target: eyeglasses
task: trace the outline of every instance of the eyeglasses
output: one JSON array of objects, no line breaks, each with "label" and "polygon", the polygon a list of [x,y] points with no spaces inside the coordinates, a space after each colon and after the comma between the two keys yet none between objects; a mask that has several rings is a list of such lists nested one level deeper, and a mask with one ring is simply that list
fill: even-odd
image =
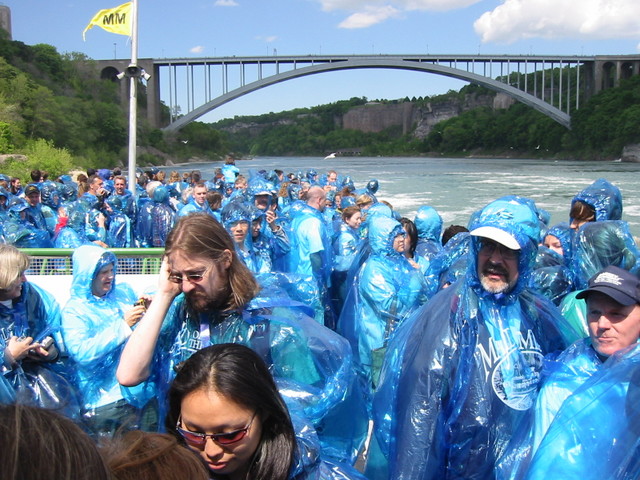
[{"label": "eyeglasses", "polygon": [[211,267],[207,267],[206,269],[199,273],[193,273],[179,274],[181,275],[175,274],[170,274],[168,277],[169,281],[177,284],[181,284],[185,279],[192,283],[198,283],[203,280],[204,277]]},{"label": "eyeglasses", "polygon": [[179,417],[175,428],[188,444],[200,447],[204,446],[206,444],[207,438],[211,438],[216,443],[223,446],[231,445],[241,441],[246,435],[248,431],[251,427],[257,413],[255,412],[247,426],[241,429],[230,432],[211,434],[193,432],[184,429],[180,427],[181,421],[181,417]]},{"label": "eyeglasses", "polygon": [[519,250],[513,250],[503,245],[491,240],[486,239],[482,239],[479,244],[480,246],[479,253],[486,256],[492,256],[497,250],[500,254],[504,260],[511,260],[515,259],[519,257]]}]

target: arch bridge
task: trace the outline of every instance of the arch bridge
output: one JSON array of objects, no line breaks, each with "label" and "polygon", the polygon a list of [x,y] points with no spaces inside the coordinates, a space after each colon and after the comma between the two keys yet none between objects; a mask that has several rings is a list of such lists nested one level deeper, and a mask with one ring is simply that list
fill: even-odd
[{"label": "arch bridge", "polygon": [[[305,76],[334,71],[357,69],[400,69],[442,75],[484,86],[497,92],[502,92],[550,117],[569,129],[571,113],[593,94],[618,84],[621,79],[640,74],[640,55],[601,56],[465,55],[308,55],[304,56],[278,56],[142,59],[137,63],[152,75],[147,81],[147,116],[152,125],[161,128],[160,104],[168,105],[170,112],[169,124],[163,126],[166,131],[175,131],[214,109],[242,96],[266,87]],[[128,60],[106,60],[98,62],[102,78],[113,78],[129,64]],[[123,99],[127,97],[128,82],[122,82]]]}]

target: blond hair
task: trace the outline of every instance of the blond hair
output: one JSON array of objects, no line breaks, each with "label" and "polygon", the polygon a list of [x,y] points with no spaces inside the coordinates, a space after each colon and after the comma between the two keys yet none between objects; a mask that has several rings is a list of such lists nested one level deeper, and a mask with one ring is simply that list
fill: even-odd
[{"label": "blond hair", "polygon": [[4,244],[0,244],[0,290],[5,290],[11,287],[19,279],[29,266],[30,262],[30,257],[11,245]]}]

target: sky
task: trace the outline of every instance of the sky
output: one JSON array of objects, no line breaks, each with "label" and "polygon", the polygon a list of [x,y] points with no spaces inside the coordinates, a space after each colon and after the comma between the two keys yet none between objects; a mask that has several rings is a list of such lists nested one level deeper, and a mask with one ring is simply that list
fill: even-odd
[{"label": "sky", "polygon": [[[139,20],[138,58],[170,58],[271,55],[422,54],[611,55],[640,54],[640,1],[636,0],[180,0],[138,0]],[[222,106],[199,119],[210,122],[239,115],[255,115],[326,104],[355,97],[365,97],[370,100],[430,96],[461,88],[465,82],[432,74],[383,69],[367,69],[319,74],[289,81],[259,90]],[[84,42],[81,33],[98,10],[119,6],[125,0],[3,0],[0,4],[11,8],[13,39],[31,45],[42,43],[53,45],[61,53],[80,52],[94,59],[131,58],[131,44],[128,37],[107,32],[97,27],[88,31]]]}]

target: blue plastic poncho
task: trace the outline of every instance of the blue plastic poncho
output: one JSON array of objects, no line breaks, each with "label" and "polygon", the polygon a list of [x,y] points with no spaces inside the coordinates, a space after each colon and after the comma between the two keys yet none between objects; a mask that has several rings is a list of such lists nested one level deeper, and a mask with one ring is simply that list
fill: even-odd
[{"label": "blue plastic poncho", "polygon": [[12,300],[9,306],[0,303],[0,350],[4,352],[11,337],[32,337],[35,342],[41,342],[47,337],[54,338],[53,347],[58,353],[57,357],[52,357],[51,361],[38,361],[28,356],[12,365],[6,361],[0,363],[0,375],[2,382],[10,390],[0,393],[0,403],[9,403],[16,402],[44,408],[54,409],[71,418],[77,419],[80,412],[72,366],[64,359],[65,349],[60,330],[60,307],[52,295],[34,284],[25,281],[19,297]]},{"label": "blue plastic poncho", "polygon": [[617,352],[565,401],[551,424],[536,453],[524,478],[528,480],[548,479],[550,474],[564,480],[628,480],[640,478],[640,463],[638,454],[640,447],[640,346],[636,345],[629,350]]},{"label": "blue plastic poncho", "polygon": [[179,209],[178,214],[179,217],[185,216],[191,213],[196,213],[203,212],[212,215],[213,213],[207,201],[205,201],[203,205],[198,204],[193,196],[194,195],[190,195],[188,200],[184,206]]},{"label": "blue plastic poncho", "polygon": [[442,289],[450,285],[464,275],[467,269],[467,258],[471,242],[471,237],[468,232],[460,232],[450,239],[441,251],[430,261],[425,274],[425,279],[427,283],[428,289],[427,293],[429,298]]},{"label": "blue plastic poncho", "polygon": [[[262,263],[262,257],[256,256],[253,246],[252,233],[252,212],[250,207],[246,204],[238,199],[229,202],[223,207],[221,212],[222,222],[225,228],[233,240],[236,248],[236,252],[238,256],[249,269],[254,273],[266,273],[269,271],[268,266]],[[247,234],[240,245],[236,239],[231,229],[240,223],[246,224]]]},{"label": "blue plastic poncho", "polygon": [[370,224],[368,238],[371,249],[371,254],[361,268],[355,279],[352,289],[345,302],[345,306],[339,320],[338,331],[349,340],[354,351],[354,360],[357,371],[363,376],[370,392],[372,383],[376,383],[384,350],[395,329],[402,319],[425,301],[426,286],[420,272],[411,266],[402,252],[394,251],[393,244],[395,237],[406,234],[400,223],[387,217],[377,216]]},{"label": "blue plastic poncho", "polygon": [[333,270],[331,276],[331,295],[334,306],[334,310],[339,317],[350,285],[346,280],[349,270],[353,263],[360,248],[362,241],[358,230],[353,228],[341,221],[338,227],[338,233],[334,235],[333,246]]},{"label": "blue plastic poncho", "polygon": [[591,345],[590,339],[586,338],[574,343],[555,359],[545,359],[545,379],[536,402],[533,435],[533,448],[536,449],[547,431],[550,425],[565,399],[571,395],[601,367],[603,363]]},{"label": "blue plastic poncho", "polygon": [[563,256],[567,264],[573,256],[573,238],[574,230],[570,228],[569,224],[565,222],[562,222],[555,225],[548,229],[545,235],[551,235],[555,237],[560,241],[563,251]]},{"label": "blue plastic poncho", "polygon": [[433,207],[427,206],[421,206],[418,210],[414,220],[415,225],[418,232],[418,242],[416,246],[416,254],[430,260],[442,251],[442,247],[441,238],[443,221],[439,214]]},{"label": "blue plastic poncho", "polygon": [[[300,202],[289,206],[289,215],[291,215],[290,239],[291,243],[291,250],[288,255],[288,271],[317,282],[320,293],[320,301],[325,309],[325,316],[324,321],[328,326],[331,322],[330,303],[327,292],[331,285],[330,277],[332,268],[332,249],[330,233],[320,211],[301,202]],[[324,319],[318,319],[321,323]]]},{"label": "blue plastic poncho", "polygon": [[67,217],[66,223],[61,225],[54,238],[54,248],[77,248],[82,245],[93,243],[86,235],[86,220],[88,216],[88,209],[83,203],[75,201],[63,204]]},{"label": "blue plastic poncho", "polygon": [[10,202],[7,220],[3,226],[4,237],[7,243],[11,244],[19,248],[52,248],[52,243],[50,235],[46,229],[40,229],[35,227],[25,219],[25,213],[28,207],[25,201],[15,196]]},{"label": "blue plastic poncho", "polygon": [[507,197],[488,204],[474,219],[473,227],[490,226],[507,232],[515,238],[520,246],[517,283],[507,293],[491,294],[481,286],[477,271],[478,237],[473,237],[466,277],[440,292],[425,305],[401,324],[388,349],[380,386],[373,402],[377,433],[383,452],[388,453],[390,479],[446,479],[450,478],[483,479],[492,478],[497,460],[502,455],[512,434],[530,414],[537,390],[544,355],[566,347],[557,325],[563,321],[555,305],[526,289],[539,237],[539,224],[535,213],[516,197]]},{"label": "blue plastic poncho", "polygon": [[581,335],[574,340],[588,336],[586,316],[586,302],[582,299],[574,298],[580,290],[587,288],[589,279],[594,275],[609,265],[614,265],[638,275],[640,268],[640,253],[631,234],[627,223],[623,221],[599,221],[584,224],[578,231],[574,240],[574,251],[571,264],[574,284],[573,291],[565,296],[561,304],[561,308],[563,315]]},{"label": "blue plastic poncho", "polygon": [[[124,398],[129,402],[139,407],[143,406],[155,392],[145,391],[146,383],[132,388],[120,386],[116,379],[115,374],[122,349],[132,330],[124,319],[125,312],[132,308],[137,299],[136,293],[126,284],[117,284],[115,275],[116,259],[114,254],[100,247],[93,245],[83,245],[75,250],[73,257],[73,277],[70,297],[62,312],[62,332],[66,347],[78,366],[79,387],[87,417],[92,417],[94,408],[115,402]],[[97,297],[92,292],[92,282],[100,269],[110,264],[114,264],[114,276],[111,288],[103,297]]]},{"label": "blue plastic poncho", "polygon": [[[612,220],[620,220],[622,215],[623,208],[622,195],[619,188],[608,182],[606,179],[600,178],[595,181],[590,185],[586,187],[573,198],[571,204],[571,208],[576,201],[580,201],[589,205],[595,210],[595,221]],[[574,219],[570,218],[570,224]]]},{"label": "blue plastic poncho", "polygon": [[106,239],[106,243],[113,248],[132,248],[134,245],[134,239],[131,219],[125,213],[126,205],[122,203],[122,198],[118,196],[108,197],[107,203],[111,209],[109,215],[109,219]]},{"label": "blue plastic poncho", "polygon": [[[259,267],[259,272],[269,272],[286,270],[286,262],[285,258],[291,249],[287,225],[284,219],[277,218],[275,224],[275,231],[267,224],[265,212],[255,207],[250,208],[252,223],[251,232],[253,248]],[[257,222],[260,224],[258,233],[254,235],[254,226]]]},{"label": "blue plastic poncho", "polygon": [[290,413],[295,432],[297,447],[293,465],[289,474],[289,480],[367,480],[356,469],[346,464],[342,464],[326,458],[325,453],[322,448],[321,442],[314,427],[305,420],[304,416],[297,412],[293,411]]},{"label": "blue plastic poncho", "polygon": [[174,374],[174,367],[191,356],[194,352],[211,344],[226,343],[239,343],[247,346],[261,355],[269,366],[287,402],[302,408],[306,416],[317,425],[328,412],[341,402],[353,379],[351,368],[352,355],[347,341],[332,331],[320,325],[307,315],[313,313],[309,307],[293,301],[280,291],[267,293],[255,298],[241,311],[195,313],[191,310],[183,293],[175,299],[165,318],[156,349],[154,373],[159,377],[159,385],[167,385]]},{"label": "blue plastic poncho", "polygon": [[168,235],[175,223],[177,216],[175,210],[171,207],[169,190],[165,186],[160,186],[155,189],[152,201],[151,220],[151,242],[153,247],[164,247]]}]

